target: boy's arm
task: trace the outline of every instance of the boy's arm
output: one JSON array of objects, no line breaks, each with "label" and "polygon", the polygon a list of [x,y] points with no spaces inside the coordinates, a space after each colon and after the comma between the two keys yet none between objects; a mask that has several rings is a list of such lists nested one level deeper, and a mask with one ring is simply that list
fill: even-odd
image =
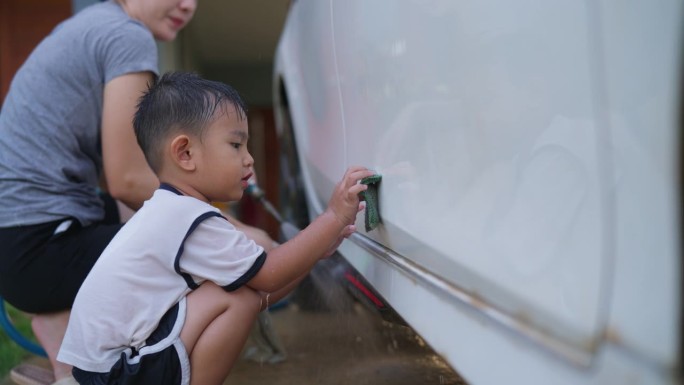
[{"label": "boy's arm", "polygon": [[284,287],[276,291],[272,292],[259,292],[261,297],[261,306],[260,310],[264,310],[270,306],[274,305],[293,291],[308,274],[308,272],[306,272],[288,284]]},{"label": "boy's arm", "polygon": [[[260,292],[262,301],[261,311],[265,309],[270,305],[273,305],[285,297],[295,289],[299,284],[309,273],[308,270],[282,288],[273,292]],[[350,236],[355,230],[355,226],[351,225],[346,227],[340,235],[334,244],[323,256],[327,257],[333,254],[342,241]],[[274,246],[278,246],[277,242]]]},{"label": "boy's arm", "polygon": [[328,255],[331,248],[337,245],[341,234],[348,236],[350,231],[347,227],[353,225],[360,206],[358,194],[366,189],[366,185],[357,183],[360,179],[373,175],[372,171],[362,167],[350,167],[341,181],[337,184],[326,210],[295,237],[270,251],[264,264],[255,277],[249,281],[248,286],[256,290],[270,293],[278,291],[292,284],[310,270],[318,260]]}]

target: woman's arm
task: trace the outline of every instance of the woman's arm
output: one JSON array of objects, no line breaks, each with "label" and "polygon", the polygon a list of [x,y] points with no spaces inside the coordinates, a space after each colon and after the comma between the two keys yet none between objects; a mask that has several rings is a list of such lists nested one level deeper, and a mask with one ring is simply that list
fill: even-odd
[{"label": "woman's arm", "polygon": [[113,79],[106,84],[104,91],[102,122],[102,144],[103,164],[106,186],[110,195],[135,211],[141,207],[144,201],[150,198],[152,194],[159,185],[158,179],[149,167],[137,142],[132,123],[138,100],[154,77],[150,71],[123,75]]},{"label": "woman's arm", "polygon": [[253,240],[264,249],[265,252],[270,252],[271,250],[279,245],[276,241],[272,239],[268,233],[264,230],[259,228],[248,225],[240,221],[223,210],[222,213],[235,228],[240,231],[244,233],[249,238]]}]

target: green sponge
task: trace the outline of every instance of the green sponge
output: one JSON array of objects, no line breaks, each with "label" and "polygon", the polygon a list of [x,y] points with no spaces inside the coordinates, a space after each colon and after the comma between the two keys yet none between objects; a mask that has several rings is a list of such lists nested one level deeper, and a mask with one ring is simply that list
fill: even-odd
[{"label": "green sponge", "polygon": [[362,179],[360,183],[368,185],[368,189],[360,193],[360,198],[366,202],[365,211],[365,225],[366,233],[376,228],[381,222],[379,211],[378,192],[378,185],[382,178],[381,175],[376,174]]}]

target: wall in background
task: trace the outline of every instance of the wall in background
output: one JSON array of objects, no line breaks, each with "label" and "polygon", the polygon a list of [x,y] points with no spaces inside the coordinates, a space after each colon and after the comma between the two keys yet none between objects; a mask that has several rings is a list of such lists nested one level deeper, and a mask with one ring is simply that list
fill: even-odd
[{"label": "wall in background", "polygon": [[44,37],[48,35],[57,24],[71,15],[72,9],[71,0],[0,0],[0,102],[3,100],[8,90],[13,76],[29,55],[33,49]]}]

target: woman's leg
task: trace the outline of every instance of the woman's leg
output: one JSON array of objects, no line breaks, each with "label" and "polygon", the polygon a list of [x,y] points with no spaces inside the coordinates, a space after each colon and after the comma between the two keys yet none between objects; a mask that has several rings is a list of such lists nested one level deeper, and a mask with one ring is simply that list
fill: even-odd
[{"label": "woman's leg", "polygon": [[56,357],[61,345],[65,333],[69,318],[70,311],[60,311],[62,312],[38,314],[32,317],[31,326],[36,337],[46,352],[53,369],[56,380],[71,376],[71,366],[57,361]]},{"label": "woman's leg", "polygon": [[63,222],[57,221],[39,225],[23,226],[15,228],[0,229],[0,243],[6,248],[0,257],[0,291],[7,302],[21,310],[32,315],[32,330],[47,354],[57,380],[71,375],[71,367],[55,360],[68,324],[69,310],[80,286],[102,251],[122,225],[105,225],[97,224],[83,228],[74,221],[66,231],[55,234],[55,230]]},{"label": "woman's leg", "polygon": [[191,384],[216,385],[222,384],[240,353],[246,341],[260,308],[260,295],[246,286],[232,292],[227,292],[212,282],[206,282],[187,296],[187,312],[184,326],[180,336],[190,357],[191,367]]}]

